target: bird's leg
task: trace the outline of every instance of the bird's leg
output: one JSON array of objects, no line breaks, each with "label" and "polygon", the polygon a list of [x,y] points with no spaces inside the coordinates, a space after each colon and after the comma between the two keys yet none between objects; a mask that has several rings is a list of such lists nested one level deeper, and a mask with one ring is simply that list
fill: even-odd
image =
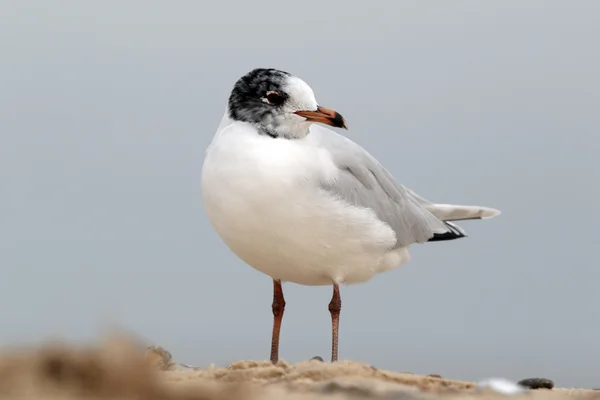
[{"label": "bird's leg", "polygon": [[273,364],[277,363],[278,359],[279,340],[282,318],[284,313],[285,305],[286,304],[284,298],[281,283],[280,281],[273,279],[274,291],[272,307],[272,311],[274,316],[272,336],[271,351],[270,359]]},{"label": "bird's leg", "polygon": [[339,317],[342,304],[338,284],[334,283],[333,288],[333,295],[331,300],[329,304],[329,310],[331,315],[332,325],[332,353],[331,362],[334,362],[338,360],[338,339]]}]

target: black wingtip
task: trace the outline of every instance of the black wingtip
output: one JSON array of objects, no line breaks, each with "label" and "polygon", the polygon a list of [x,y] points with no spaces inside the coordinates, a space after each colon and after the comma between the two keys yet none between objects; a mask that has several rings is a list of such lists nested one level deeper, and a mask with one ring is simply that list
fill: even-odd
[{"label": "black wingtip", "polygon": [[456,226],[448,222],[443,222],[449,229],[449,231],[442,233],[435,233],[432,238],[429,239],[428,242],[432,242],[452,240],[463,238],[468,236]]}]

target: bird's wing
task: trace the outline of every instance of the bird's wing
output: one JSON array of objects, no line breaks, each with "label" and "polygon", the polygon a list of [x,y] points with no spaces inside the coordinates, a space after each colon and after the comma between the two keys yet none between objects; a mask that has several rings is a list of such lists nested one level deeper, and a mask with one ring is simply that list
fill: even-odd
[{"label": "bird's wing", "polygon": [[389,225],[396,234],[396,247],[404,247],[414,243],[423,243],[429,241],[454,239],[465,236],[464,232],[454,224],[444,222],[436,217],[425,207],[428,202],[403,186],[371,155],[363,148],[346,137],[326,128],[315,124],[311,126],[307,139],[330,153],[333,161],[339,170],[338,178],[333,181],[322,182],[321,185],[326,191],[352,205],[371,209],[375,212],[379,219]]}]

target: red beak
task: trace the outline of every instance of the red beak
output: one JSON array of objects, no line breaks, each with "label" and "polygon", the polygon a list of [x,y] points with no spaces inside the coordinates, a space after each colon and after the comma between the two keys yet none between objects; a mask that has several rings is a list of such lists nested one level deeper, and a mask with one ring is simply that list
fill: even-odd
[{"label": "red beak", "polygon": [[344,118],[337,112],[333,110],[324,107],[318,106],[316,111],[296,111],[295,114],[304,117],[308,121],[314,122],[318,122],[335,127],[341,128],[348,129]]}]

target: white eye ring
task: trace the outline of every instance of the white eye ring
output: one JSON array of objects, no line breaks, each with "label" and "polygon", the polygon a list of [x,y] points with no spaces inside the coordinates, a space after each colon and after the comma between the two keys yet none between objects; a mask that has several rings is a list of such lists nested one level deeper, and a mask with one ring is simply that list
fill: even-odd
[{"label": "white eye ring", "polygon": [[[272,105],[281,105],[284,101],[284,97],[280,95],[281,94],[276,91],[271,91],[267,92],[266,97],[262,99],[265,102]],[[269,97],[273,97],[270,100]],[[277,101],[273,100],[277,99]]]}]

